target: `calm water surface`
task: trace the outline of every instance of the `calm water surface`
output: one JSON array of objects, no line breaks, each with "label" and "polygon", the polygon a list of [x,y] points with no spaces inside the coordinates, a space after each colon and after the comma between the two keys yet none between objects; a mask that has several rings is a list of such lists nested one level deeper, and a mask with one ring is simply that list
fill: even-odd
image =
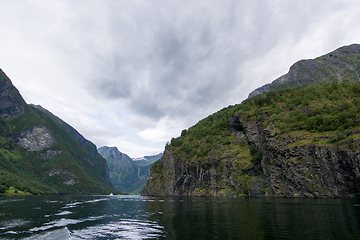
[{"label": "calm water surface", "polygon": [[360,239],[360,205],[359,200],[341,199],[273,199],[261,198],[257,199],[237,198],[152,198],[136,196],[0,196],[0,239],[160,239],[164,238],[171,239]]}]

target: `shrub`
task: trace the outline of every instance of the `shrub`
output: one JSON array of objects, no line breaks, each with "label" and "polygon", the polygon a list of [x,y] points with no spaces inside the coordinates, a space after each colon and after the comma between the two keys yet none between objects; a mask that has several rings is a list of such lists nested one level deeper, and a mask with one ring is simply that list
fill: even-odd
[{"label": "shrub", "polygon": [[262,152],[259,148],[258,150],[255,145],[251,144],[249,146],[250,154],[252,158],[251,157],[251,162],[255,163],[259,161],[261,161],[262,157]]},{"label": "shrub", "polygon": [[330,141],[331,143],[335,143],[340,141],[346,138],[346,137],[345,133],[341,132],[339,132],[335,134],[336,135],[332,137]]},{"label": "shrub", "polygon": [[184,137],[185,137],[187,133],[187,130],[185,128],[183,131],[182,129],[181,136]]},{"label": "shrub", "polygon": [[7,189],[7,187],[3,185],[0,185],[0,193],[5,193]]},{"label": "shrub", "polygon": [[152,171],[156,173],[162,173],[162,171],[163,165],[161,160],[159,160],[155,162],[151,168]]}]

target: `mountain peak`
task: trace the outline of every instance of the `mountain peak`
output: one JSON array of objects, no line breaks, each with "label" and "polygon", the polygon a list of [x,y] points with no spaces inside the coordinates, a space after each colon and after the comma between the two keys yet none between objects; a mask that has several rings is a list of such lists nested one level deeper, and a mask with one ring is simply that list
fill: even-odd
[{"label": "mountain peak", "polygon": [[21,96],[19,92],[13,85],[11,81],[4,72],[0,69],[0,116],[1,116],[7,119],[15,117],[24,113],[25,113],[27,106],[24,100]]},{"label": "mountain peak", "polygon": [[320,83],[340,82],[348,80],[351,81],[359,81],[360,79],[359,71],[360,53],[360,44],[352,44],[352,45],[341,47],[332,52],[326,54],[315,59],[301,60],[297,62],[290,67],[289,72],[278,78],[272,82],[256,89],[249,94],[248,98],[251,98],[266,92],[278,90],[286,88],[307,87],[316,85]]}]

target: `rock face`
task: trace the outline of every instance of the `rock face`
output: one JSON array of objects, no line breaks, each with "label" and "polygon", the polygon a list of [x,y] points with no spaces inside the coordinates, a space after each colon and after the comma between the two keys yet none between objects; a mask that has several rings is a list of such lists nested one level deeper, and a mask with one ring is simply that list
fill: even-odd
[{"label": "rock face", "polygon": [[57,144],[57,142],[52,133],[46,126],[40,125],[36,125],[25,131],[21,132],[20,136],[18,139],[18,144],[25,149],[29,151],[40,151],[46,148],[49,148]]},{"label": "rock face", "polygon": [[291,147],[291,143],[301,140],[296,138],[278,139],[268,131],[263,129],[254,122],[241,122],[245,130],[245,134],[249,142],[252,143],[260,149],[263,157],[261,161],[261,174],[267,182],[268,189],[264,193],[268,195],[290,197],[356,197],[360,189],[359,181],[360,179],[359,154],[352,151],[341,150],[332,146],[323,146],[315,144],[306,144],[301,146]]},{"label": "rock face", "polygon": [[24,101],[20,95],[18,91],[12,84],[10,80],[2,70],[0,68],[0,115],[5,118],[11,118],[19,115],[25,112]]},{"label": "rock face", "polygon": [[359,65],[360,57],[360,44],[353,44],[353,45],[342,47],[330,53],[315,59],[301,60],[290,67],[289,72],[273,81],[273,82],[256,89],[249,94],[248,98],[250,98],[266,92],[285,88],[306,87],[315,85],[321,83],[337,81],[341,82],[345,80],[356,81],[360,81],[360,74],[359,76],[360,69]]},{"label": "rock face", "polygon": [[[248,196],[256,197],[265,196],[288,197],[355,197],[360,191],[360,159],[359,154],[352,151],[341,150],[330,146],[321,146],[314,143],[292,148],[290,143],[300,140],[295,138],[283,139],[277,139],[274,134],[252,121],[248,122],[241,120],[239,116],[233,116],[230,120],[232,134],[261,150],[262,160],[240,169],[232,159],[219,161],[216,156],[212,156],[205,162],[190,162],[185,159],[180,159],[174,155],[170,146],[166,147],[164,154],[159,164],[161,164],[161,170],[152,169],[150,177],[142,193],[146,196],[235,196],[234,192],[241,191]],[[239,178],[245,173],[248,181]]]},{"label": "rock face", "polygon": [[61,151],[59,150],[47,150],[46,152],[40,155],[40,158],[43,159],[48,160],[52,158],[61,153]]},{"label": "rock face", "polygon": [[53,169],[46,173],[49,177],[56,176],[61,176],[63,179],[62,184],[64,184],[70,186],[74,185],[79,183],[79,179],[80,177],[76,175],[69,171],[61,169],[62,168],[55,168],[57,169]]}]

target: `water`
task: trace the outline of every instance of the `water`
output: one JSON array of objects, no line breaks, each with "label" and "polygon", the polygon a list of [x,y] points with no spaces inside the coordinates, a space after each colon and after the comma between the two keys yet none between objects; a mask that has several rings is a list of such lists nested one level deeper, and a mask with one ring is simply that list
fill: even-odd
[{"label": "water", "polygon": [[344,199],[272,199],[262,198],[256,199],[234,198],[152,198],[137,196],[0,196],[0,239],[160,239],[164,238],[171,239],[360,239],[360,205],[359,200]]}]

